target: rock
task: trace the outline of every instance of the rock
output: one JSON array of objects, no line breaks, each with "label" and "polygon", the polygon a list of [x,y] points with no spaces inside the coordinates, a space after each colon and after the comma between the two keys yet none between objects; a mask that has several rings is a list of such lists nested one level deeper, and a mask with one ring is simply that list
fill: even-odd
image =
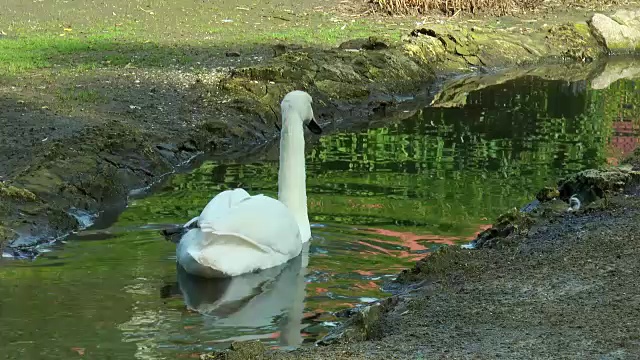
[{"label": "rock", "polygon": [[267,349],[264,344],[259,341],[255,340],[254,341],[236,342],[232,343],[229,349],[225,351],[216,351],[210,354],[202,354],[199,359],[206,360],[234,360],[257,359],[264,359]]},{"label": "rock", "polygon": [[274,53],[274,57],[277,57],[284,54],[288,52],[297,51],[303,48],[301,47],[303,46],[297,45],[276,44],[272,46]]},{"label": "rock", "polygon": [[176,153],[168,151],[163,149],[159,149],[158,151],[163,158],[164,158],[171,163],[177,163],[178,161],[176,155]]},{"label": "rock", "polygon": [[345,323],[334,330],[318,341],[316,345],[329,345],[337,343],[353,341],[360,341],[376,339],[380,334],[380,321],[383,315],[388,312],[397,305],[400,299],[394,296],[386,299],[378,303],[358,309],[358,311],[350,315],[350,318]]},{"label": "rock", "polygon": [[612,15],[612,19],[621,24],[628,26],[637,30],[640,30],[640,10],[620,10]]},{"label": "rock", "polygon": [[561,198],[567,199],[575,194],[585,203],[588,203],[603,198],[607,195],[625,190],[628,186],[637,185],[640,181],[640,172],[622,168],[613,168],[604,170],[589,169],[567,177],[567,178],[560,180],[558,184]]},{"label": "rock", "polygon": [[411,31],[410,36],[415,37],[421,36],[422,35],[434,37],[438,37],[437,36],[436,32],[432,29],[423,28],[419,28]]},{"label": "rock", "polygon": [[635,52],[640,50],[640,12],[628,11],[618,11],[613,16],[617,21],[602,14],[594,14],[589,23],[591,31],[598,40],[602,44],[612,53],[626,53]]},{"label": "rock", "polygon": [[287,52],[287,49],[285,45],[281,44],[277,44],[273,46],[274,55],[272,56],[277,57]]},{"label": "rock", "polygon": [[10,246],[4,249],[0,254],[0,258],[8,258],[22,260],[31,260],[36,258],[40,253],[35,247],[28,245],[22,246]]},{"label": "rock", "polygon": [[187,141],[179,145],[178,149],[181,151],[189,152],[194,153],[198,151],[197,147],[196,146],[193,141]]},{"label": "rock", "polygon": [[477,48],[460,44],[456,44],[455,49],[456,53],[459,55],[465,56],[466,57],[473,56],[477,54]]},{"label": "rock", "polygon": [[483,248],[493,248],[500,245],[503,240],[515,232],[519,232],[525,230],[533,224],[533,221],[530,213],[522,212],[515,208],[499,216],[491,228],[488,229],[481,232],[473,242],[474,247],[478,249]]},{"label": "rock", "polygon": [[540,205],[540,201],[536,199],[523,206],[520,210],[521,212],[526,213],[530,213],[537,209]]},{"label": "rock", "polygon": [[482,66],[483,64],[480,58],[476,56],[464,56],[464,58],[470,65],[475,66]]},{"label": "rock", "polygon": [[34,201],[37,199],[36,195],[32,192],[26,189],[17,187],[4,183],[0,182],[0,199],[5,198],[9,198],[21,201]]},{"label": "rock", "polygon": [[385,49],[389,47],[386,43],[373,36],[367,38],[355,39],[349,40],[344,42],[339,45],[339,48],[345,50],[361,50],[359,49],[368,50],[378,50]]},{"label": "rock", "polygon": [[441,41],[447,51],[448,52],[452,54],[456,54],[456,39],[452,35],[448,34],[445,35],[439,35],[438,34],[437,39]]},{"label": "rock", "polygon": [[337,81],[329,80],[320,80],[322,81],[317,81],[316,85],[320,91],[322,91],[328,95],[329,97],[334,99],[347,98],[354,99],[359,98],[363,98],[369,96],[369,90],[363,85],[355,84],[351,84]]},{"label": "rock", "polygon": [[536,195],[536,199],[541,202],[550,201],[560,196],[560,193],[557,188],[551,187],[545,187],[539,191]]},{"label": "rock", "polygon": [[161,144],[157,144],[156,147],[159,150],[163,150],[171,152],[175,152],[174,153],[179,151],[178,147],[174,144],[170,143],[159,143]]}]

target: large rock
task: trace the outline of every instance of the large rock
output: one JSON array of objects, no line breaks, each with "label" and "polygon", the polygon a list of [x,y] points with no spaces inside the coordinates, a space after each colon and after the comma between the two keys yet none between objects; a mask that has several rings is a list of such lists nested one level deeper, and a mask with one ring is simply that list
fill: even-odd
[{"label": "large rock", "polygon": [[620,10],[613,14],[611,18],[620,24],[628,26],[637,30],[640,30],[640,10]]},{"label": "large rock", "polygon": [[632,170],[627,167],[618,167],[620,168],[601,169],[588,169],[562,179],[557,183],[561,198],[567,199],[574,194],[584,203],[589,203],[605,197],[610,194],[621,192],[633,186],[640,184],[640,172]]},{"label": "large rock", "polygon": [[622,10],[615,13],[611,18],[601,14],[594,14],[589,23],[592,32],[598,39],[612,53],[631,53],[640,51],[640,11],[634,11]]}]

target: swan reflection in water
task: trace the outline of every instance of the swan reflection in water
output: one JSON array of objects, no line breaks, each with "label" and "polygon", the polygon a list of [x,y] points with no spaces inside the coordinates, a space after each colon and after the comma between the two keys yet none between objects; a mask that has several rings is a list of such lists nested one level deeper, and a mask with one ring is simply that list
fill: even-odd
[{"label": "swan reflection in water", "polygon": [[206,316],[208,322],[215,327],[258,328],[271,327],[277,320],[280,334],[279,339],[280,346],[290,347],[300,345],[303,341],[301,333],[304,310],[305,288],[305,276],[307,272],[309,243],[303,245],[302,253],[285,264],[258,272],[224,279],[210,279],[197,277],[189,274],[178,264],[178,287],[183,296],[187,308]]}]

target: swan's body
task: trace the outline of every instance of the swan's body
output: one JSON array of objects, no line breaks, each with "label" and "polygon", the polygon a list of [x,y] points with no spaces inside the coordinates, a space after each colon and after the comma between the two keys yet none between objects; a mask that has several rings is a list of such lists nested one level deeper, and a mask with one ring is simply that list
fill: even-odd
[{"label": "swan's body", "polygon": [[278,178],[278,200],[260,194],[252,196],[242,189],[227,190],[217,195],[208,203],[199,216],[186,223],[183,228],[191,228],[182,237],[177,247],[177,262],[190,274],[206,277],[224,277],[235,276],[280,265],[300,254],[303,243],[310,239],[311,234],[307,211],[306,182],[304,152],[304,124],[315,133],[321,133],[320,127],[314,121],[310,95],[301,91],[295,91],[286,95],[281,104],[282,114],[282,127],[280,145],[280,164]]}]

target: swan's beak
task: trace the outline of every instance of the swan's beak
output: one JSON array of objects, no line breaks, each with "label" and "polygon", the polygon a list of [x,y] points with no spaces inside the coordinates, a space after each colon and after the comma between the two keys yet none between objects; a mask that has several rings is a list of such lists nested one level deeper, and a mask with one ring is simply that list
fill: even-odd
[{"label": "swan's beak", "polygon": [[322,133],[322,129],[315,120],[315,118],[312,118],[306,125],[309,130],[313,133],[318,135]]}]

